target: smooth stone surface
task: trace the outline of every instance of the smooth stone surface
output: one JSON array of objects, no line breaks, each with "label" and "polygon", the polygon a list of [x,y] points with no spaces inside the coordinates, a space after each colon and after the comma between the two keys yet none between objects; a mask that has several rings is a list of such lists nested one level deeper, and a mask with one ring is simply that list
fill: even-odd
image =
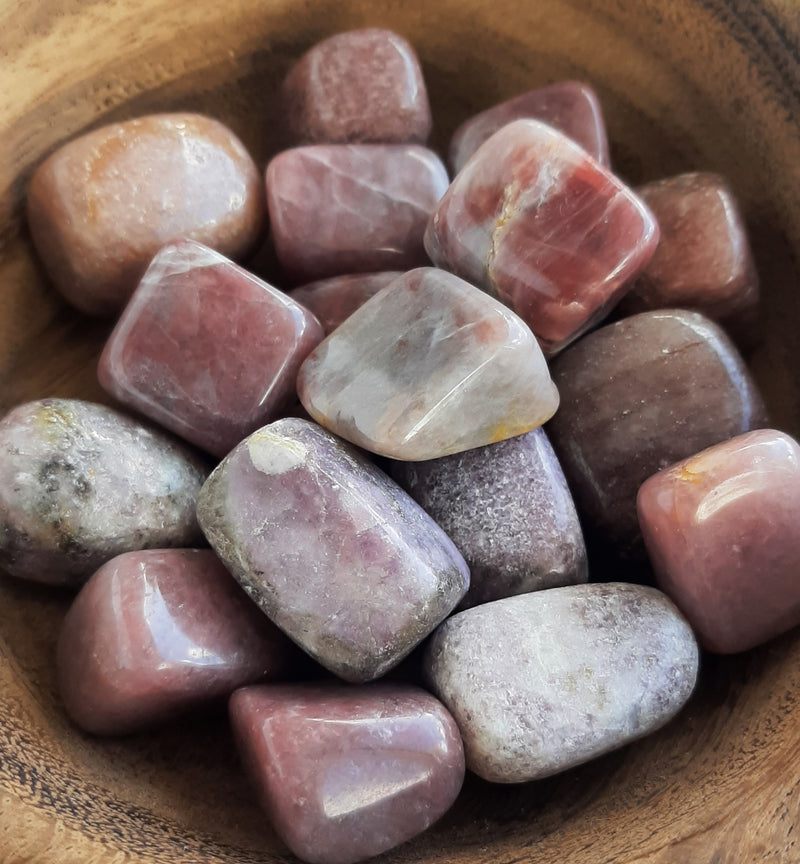
[{"label": "smooth stone surface", "polygon": [[383,271],[378,273],[349,274],[309,283],[290,292],[292,299],[309,309],[317,317],[327,336],[366,301],[400,275],[404,271]]},{"label": "smooth stone surface", "polygon": [[660,226],[660,241],[655,253],[621,304],[621,311],[636,312],[657,308],[685,308],[694,309],[723,324],[741,330],[750,325],[759,301],[759,283],[744,223],[735,197],[727,181],[718,175],[706,172],[696,172],[678,175],[638,187],[637,192],[651,209]]},{"label": "smooth stone surface", "polygon": [[206,247],[191,241],[181,241],[165,246],[153,260],[108,341],[99,364],[99,382],[115,398],[220,458],[250,433],[279,415],[296,397],[296,376],[301,363],[325,335],[315,317],[281,292]]},{"label": "smooth stone surface", "polygon": [[800,624],[800,537],[797,515],[800,511],[800,445],[788,435],[774,430],[758,430],[716,445],[649,478],[638,492],[638,511],[644,538],[661,588],[673,599],[689,620],[703,648],[720,653],[742,652]]},{"label": "smooth stone surface", "polygon": [[192,113],[152,115],[104,127],[65,144],[36,168],[28,192],[28,222],[38,252],[53,283],[72,305],[92,315],[113,315],[124,306],[156,252],[169,240],[192,238],[234,258],[247,252],[261,233],[266,203],[257,167],[237,137],[220,122]]},{"label": "smooth stone surface", "polygon": [[139,549],[196,545],[203,540],[195,518],[195,500],[207,473],[206,465],[170,437],[105,406],[69,399],[43,399],[16,407],[0,421],[0,567],[12,575],[50,584],[80,585],[102,564],[120,553]]},{"label": "smooth stone surface", "polygon": [[434,634],[426,650],[426,674],[433,690],[454,716],[463,737],[467,767],[489,781],[505,783],[524,782],[549,776],[603,754],[654,731],[670,720],[689,698],[696,681],[699,651],[689,625],[666,596],[649,587],[616,583],[569,586],[508,598],[461,612],[447,620]]},{"label": "smooth stone surface", "polygon": [[105,564],[92,576],[75,599],[64,621],[58,644],[58,679],[62,700],[73,721],[90,733],[101,735],[122,735],[158,724],[214,698],[229,694],[238,687],[267,677],[278,678],[289,674],[296,648],[249,599],[211,550],[171,549],[124,553]]},{"label": "smooth stone surface", "polygon": [[603,327],[585,337],[553,361],[552,373],[561,394],[561,407],[547,429],[574,496],[586,532],[616,558],[643,560],[644,552],[636,514],[636,496],[640,485],[652,474],[708,446],[766,424],[766,414],[759,392],[739,353],[721,329],[700,313],[678,310],[646,312]]},{"label": "smooth stone surface", "polygon": [[290,278],[300,282],[355,272],[408,269],[429,263],[422,242],[428,219],[447,188],[449,180],[444,165],[434,152],[418,145],[321,145],[301,147],[281,153],[268,164],[266,175],[267,197],[274,243],[279,262]]},{"label": "smooth stone surface", "polygon": [[234,693],[230,701],[230,714],[238,747],[261,804],[281,838],[298,857],[313,864],[351,864],[388,850],[425,830],[449,809],[459,793],[464,777],[464,755],[458,728],[444,707],[428,693],[416,687],[384,683],[361,687],[296,685],[247,687]]},{"label": "smooth stone surface", "polygon": [[292,144],[367,142],[408,142],[425,143],[431,130],[432,118],[426,89],[418,59],[411,45],[398,34],[386,29],[366,28],[337,34],[318,43],[302,56],[290,71],[282,85],[283,118]]},{"label": "smooth stone surface", "polygon": [[586,581],[588,574],[585,545],[574,504],[561,468],[544,431],[538,428],[526,434],[497,443],[427,462],[395,462],[391,474],[443,529],[463,555],[470,569],[470,589],[460,605],[464,608],[518,594]]},{"label": "smooth stone surface", "polygon": [[346,680],[360,682],[377,677],[399,662],[457,605],[469,586],[468,567],[448,537],[401,488],[349,446],[312,422],[286,417],[247,437],[211,474],[198,498],[198,520],[212,547],[261,609],[319,663]]},{"label": "smooth stone surface", "polygon": [[628,288],[627,283],[647,264],[658,242],[658,226],[642,200],[564,134],[535,120],[517,120],[499,130],[478,149],[454,180],[432,216],[425,234],[425,247],[434,264],[450,270],[508,305],[530,326],[547,353],[555,353],[599,320]]},{"label": "smooth stone surface", "polygon": [[530,119],[539,120],[559,130],[585,149],[600,164],[610,167],[608,140],[600,103],[594,90],[587,84],[575,81],[563,81],[524,93],[490,108],[470,118],[460,125],[452,137],[449,148],[449,163],[454,173],[458,173],[477,149],[500,128],[517,119]]},{"label": "smooth stone surface", "polygon": [[432,268],[421,268],[402,275],[377,296],[368,301],[311,353],[298,373],[298,395],[310,415],[333,432],[372,452],[402,460],[428,460],[529,432],[549,419],[558,406],[558,396],[537,341],[521,320],[501,304],[451,274]]}]

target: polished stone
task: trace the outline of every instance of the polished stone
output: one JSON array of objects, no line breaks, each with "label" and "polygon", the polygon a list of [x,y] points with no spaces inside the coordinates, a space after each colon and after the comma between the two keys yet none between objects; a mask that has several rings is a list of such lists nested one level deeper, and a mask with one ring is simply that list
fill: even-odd
[{"label": "polished stone", "polygon": [[412,650],[457,605],[469,586],[469,573],[463,559],[447,536],[404,491],[351,447],[312,422],[289,418],[265,426],[234,449],[209,477],[198,498],[198,519],[212,547],[254,600],[272,620],[318,662],[347,681],[365,681],[380,676]]},{"label": "polished stone", "polygon": [[392,475],[443,529],[463,555],[470,569],[470,589],[461,604],[462,608],[522,593],[587,581],[588,574],[585,545],[574,504],[561,468],[544,431],[538,428],[526,434],[483,447],[425,462],[395,462]]},{"label": "polished stone", "polygon": [[301,654],[249,599],[211,550],[171,549],[124,553],[105,564],[90,578],[73,603],[62,625],[57,654],[59,689],[69,716],[83,729],[97,735],[122,735],[159,724],[206,702],[232,693],[235,688],[264,679],[286,677]]},{"label": "polished stone", "polygon": [[312,417],[342,437],[377,454],[404,460],[427,460],[509,438],[531,430],[551,418],[559,399],[536,339],[520,319],[497,301],[451,274],[432,268],[421,268],[402,275],[377,296],[368,301],[313,351],[302,366],[298,378],[298,394]]},{"label": "polished stone", "polygon": [[220,458],[250,433],[281,414],[296,398],[296,376],[303,359],[323,338],[322,329],[314,316],[285,295],[210,249],[192,241],[181,241],[165,246],[153,260],[108,341],[99,364],[99,381],[116,399]]},{"label": "polished stone", "polygon": [[630,281],[648,262],[658,242],[658,226],[642,200],[564,134],[535,120],[518,120],[502,128],[483,144],[454,180],[435,211],[426,230],[425,245],[431,260],[495,296],[517,313],[530,326],[547,353],[555,353],[603,317],[628,288]]},{"label": "polished stone", "polygon": [[434,152],[416,145],[363,145],[321,145],[301,147],[281,153],[268,164],[266,175],[267,198],[275,247],[280,264],[291,279],[300,282],[356,272],[407,269],[429,263],[422,242],[428,219],[448,186],[446,169]]},{"label": "polished stone", "polygon": [[548,427],[548,434],[564,470],[587,533],[618,558],[642,559],[644,552],[636,514],[636,496],[639,486],[652,474],[708,446],[763,425],[766,421],[763,403],[741,356],[719,326],[697,312],[667,310],[643,313],[602,328],[586,336],[553,361],[552,372],[561,394],[561,407]]},{"label": "polished stone", "polygon": [[366,301],[400,275],[403,271],[381,271],[383,272],[344,275],[306,284],[290,292],[292,299],[309,309],[317,317],[327,336]]},{"label": "polished stone", "polygon": [[275,830],[295,855],[311,864],[352,864],[397,846],[425,830],[448,810],[458,795],[464,776],[464,753],[457,726],[444,707],[427,692],[412,686],[382,683],[363,687],[295,685],[247,687],[234,693],[229,704],[234,734],[246,769]]},{"label": "polished stone", "polygon": [[196,114],[159,114],[106,126],[63,145],[35,170],[28,192],[28,222],[38,252],[51,279],[68,301],[86,313],[112,316],[124,306],[156,252],[169,240],[192,238],[234,258],[250,250],[261,232],[265,211],[264,192],[256,165],[234,133],[218,122]]},{"label": "polished stone", "polygon": [[432,124],[430,106],[419,62],[411,45],[398,34],[386,29],[366,28],[337,34],[316,44],[293,66],[283,83],[281,92],[283,117],[291,144],[367,142],[401,143],[406,142],[426,143]]},{"label": "polished stone", "polygon": [[800,445],[784,433],[772,430],[757,430],[720,443],[653,476],[642,485],[638,499],[639,517],[647,548],[653,562],[659,586],[673,599],[689,620],[703,648],[724,654],[744,651],[800,624],[800,537],[796,515],[800,512]]},{"label": "polished stone", "polygon": [[467,768],[492,782],[515,783],[542,778],[572,767],[650,733],[670,720],[689,698],[695,684],[698,666],[698,649],[690,627],[669,599],[653,588],[620,583],[569,586],[512,597],[469,609],[448,619],[436,632],[426,647],[425,668],[432,689],[454,716],[463,737]]},{"label": "polished stone", "polygon": [[586,150],[596,161],[608,167],[610,163],[608,141],[600,103],[594,90],[585,83],[574,81],[563,81],[524,93],[488,109],[466,120],[454,133],[449,149],[449,163],[454,173],[458,173],[477,149],[500,128],[518,119],[532,119],[541,121],[559,130]]},{"label": "polished stone", "polygon": [[17,406],[0,421],[0,566],[9,573],[35,581],[76,586],[83,583],[101,564],[124,552],[147,548],[193,546],[203,541],[195,517],[195,501],[208,469],[200,460],[167,435],[104,406],[69,399],[46,399]]}]

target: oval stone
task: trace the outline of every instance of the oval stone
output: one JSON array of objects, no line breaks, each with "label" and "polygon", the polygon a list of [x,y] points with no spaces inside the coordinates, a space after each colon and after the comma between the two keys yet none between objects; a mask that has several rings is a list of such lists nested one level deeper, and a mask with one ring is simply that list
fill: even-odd
[{"label": "oval stone", "polygon": [[434,692],[453,714],[463,737],[467,767],[485,779],[502,783],[522,782],[550,776],[614,749],[661,727],[685,704],[694,687],[698,669],[698,648],[689,625],[668,598],[654,588],[621,583],[567,586],[513,597],[469,609],[448,619],[431,638],[425,654],[425,673]]},{"label": "oval stone", "polygon": [[195,500],[208,470],[203,463],[171,438],[104,406],[69,399],[45,399],[14,408],[0,423],[0,566],[11,574],[45,583],[79,585],[104,562],[122,553],[139,549],[198,545],[203,540],[195,518]]}]

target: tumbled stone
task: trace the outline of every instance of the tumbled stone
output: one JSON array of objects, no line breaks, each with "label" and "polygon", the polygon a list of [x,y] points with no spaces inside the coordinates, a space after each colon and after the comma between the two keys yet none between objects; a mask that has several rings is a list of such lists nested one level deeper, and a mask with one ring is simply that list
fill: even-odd
[{"label": "tumbled stone", "polygon": [[559,130],[582,147],[598,162],[608,167],[610,162],[607,136],[600,103],[594,90],[584,83],[575,81],[564,81],[527,92],[492,107],[468,119],[458,127],[451,140],[449,151],[449,162],[454,173],[458,173],[475,151],[492,135],[502,127],[518,119],[532,119],[541,121]]},{"label": "tumbled stone", "polygon": [[425,668],[431,687],[455,718],[463,738],[467,767],[488,781],[510,783],[543,778],[594,758],[654,731],[672,718],[688,699],[695,684],[698,667],[698,649],[690,627],[667,597],[653,588],[621,583],[568,586],[512,597],[469,609],[448,619],[436,632],[426,648]]},{"label": "tumbled stone", "polygon": [[309,283],[290,292],[292,299],[309,309],[317,317],[327,336],[366,301],[400,275],[403,271],[383,271],[378,273],[349,274]]},{"label": "tumbled stone", "polygon": [[800,533],[797,529],[797,515],[800,511],[800,444],[782,432],[760,429],[716,445],[656,474],[642,485],[638,498],[639,519],[659,585],[684,612],[704,648],[719,653],[732,653],[746,650],[800,624]]},{"label": "tumbled stone", "polygon": [[281,153],[269,163],[266,175],[267,197],[274,243],[279,262],[291,279],[299,282],[356,272],[407,269],[429,263],[422,242],[428,219],[447,188],[449,178],[441,161],[431,150],[415,145],[363,145],[321,145],[301,147]]},{"label": "tumbled stone", "polygon": [[586,531],[619,558],[641,559],[645,556],[636,514],[636,494],[642,482],[657,471],[708,446],[765,424],[766,418],[762,400],[741,356],[721,329],[701,314],[689,311],[669,310],[642,313],[594,331],[562,354],[552,363],[552,374],[562,396],[559,410],[547,429],[560,460]]},{"label": "tumbled stone", "polygon": [[0,567],[16,576],[52,584],[79,585],[103,563],[124,552],[147,548],[192,546],[203,540],[195,518],[195,500],[207,472],[205,465],[166,434],[143,425],[105,406],[70,399],[46,399],[17,406],[0,421]]},{"label": "tumbled stone", "polygon": [[296,377],[300,364],[325,335],[315,317],[287,296],[210,249],[189,240],[167,245],[156,255],[108,341],[99,364],[99,383],[117,399],[220,458],[251,432],[280,415],[296,398]]},{"label": "tumbled stone", "polygon": [[265,210],[264,194],[257,167],[237,137],[219,122],[199,115],[184,113],[154,115],[106,126],[65,144],[35,170],[28,193],[28,221],[35,244],[51,280],[71,304],[92,315],[112,315],[124,306],[156,252],[169,240],[192,238],[234,258],[246,252],[260,236]]},{"label": "tumbled stone", "polygon": [[544,431],[538,429],[505,441],[427,462],[395,462],[392,475],[442,528],[463,555],[470,569],[470,589],[460,604],[462,608],[518,594],[586,581],[588,577],[586,554],[582,532],[574,504],[561,468]]},{"label": "tumbled stone", "polygon": [[297,857],[312,864],[351,864],[392,848],[422,832],[446,812],[458,796],[464,777],[464,756],[459,732],[453,719],[438,701],[417,687],[382,683],[363,687],[295,685],[255,686],[236,691],[229,702],[232,726],[245,767],[276,832]]},{"label": "tumbled stone", "polygon": [[292,144],[367,142],[426,142],[432,123],[427,93],[418,59],[411,45],[399,35],[387,29],[366,28],[337,34],[316,44],[293,66],[282,85],[283,118]]},{"label": "tumbled stone", "polygon": [[469,574],[463,559],[446,535],[405,492],[352,448],[312,422],[287,417],[262,428],[236,447],[209,477],[198,498],[198,519],[212,547],[261,609],[319,663],[346,680],[365,681],[379,676],[400,661],[454,608],[468,588]]},{"label": "tumbled stone", "polygon": [[478,149],[454,180],[435,211],[426,230],[425,246],[434,264],[450,270],[508,305],[530,326],[547,353],[555,353],[603,317],[628,288],[628,283],[648,262],[658,242],[658,226],[643,201],[563,133],[535,120],[518,120],[500,129]]},{"label": "tumbled stone", "polygon": [[433,268],[421,268],[402,275],[378,295],[365,303],[311,353],[301,368],[297,381],[300,399],[313,418],[342,437],[377,454],[403,460],[428,460],[511,437],[534,429],[552,416],[559,398],[536,340],[521,320],[501,304],[455,276]]},{"label": "tumbled stone", "polygon": [[698,172],[684,174],[647,184],[637,189],[656,217],[660,228],[660,240],[656,252],[624,299],[620,310],[630,313],[657,308],[687,308],[694,309],[727,326],[742,329],[750,325],[759,297],[758,279],[744,224],[734,195],[725,179],[712,173]]},{"label": "tumbled stone", "polygon": [[171,549],[124,553],[103,565],[82,588],[64,620],[57,651],[59,689],[68,714],[83,730],[100,735],[126,734],[158,724],[214,698],[226,696],[242,685],[289,674],[296,648],[247,597],[211,550]]}]

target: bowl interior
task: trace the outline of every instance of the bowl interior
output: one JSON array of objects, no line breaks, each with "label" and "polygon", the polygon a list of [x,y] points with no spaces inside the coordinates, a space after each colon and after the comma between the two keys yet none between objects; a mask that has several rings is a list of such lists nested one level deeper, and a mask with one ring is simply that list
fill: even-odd
[{"label": "bowl interior", "polygon": [[[794,360],[795,335],[800,319],[797,256],[800,246],[800,85],[800,22],[786,4],[712,0],[627,3],[595,0],[493,0],[396,0],[379,6],[358,0],[235,0],[227,5],[181,0],[97,4],[87,0],[0,1],[0,55],[4,57],[4,97],[0,105],[0,412],[28,399],[57,395],[108,401],[96,381],[95,364],[109,327],[70,310],[45,281],[33,254],[24,219],[24,192],[34,166],[61,142],[95,126],[162,109],[199,110],[230,124],[262,165],[281,144],[281,118],[275,107],[275,88],[292,60],[319,38],[341,30],[370,25],[387,26],[407,36],[421,56],[435,115],[434,147],[444,153],[454,127],[473,112],[524,90],[570,77],[593,84],[603,104],[616,170],[633,184],[689,169],[715,170],[729,178],[744,208],[762,281],[764,339],[749,358],[777,428],[800,434],[800,380]],[[658,862],[752,860],[756,855],[790,861],[798,799],[794,760],[800,736],[793,714],[800,692],[800,634],[792,633],[758,650],[730,658],[705,657],[697,693],[677,719],[651,738],[548,781],[494,788],[470,775],[456,808],[424,836],[382,857],[386,861]],[[161,732],[113,741],[94,740],[71,727],[59,706],[53,663],[55,638],[70,595],[2,577],[0,585],[0,858],[5,862],[72,862],[124,860],[147,862],[262,862],[284,859],[285,851],[252,801],[237,762],[222,710],[190,718]],[[269,261],[255,263],[269,276]]]}]

